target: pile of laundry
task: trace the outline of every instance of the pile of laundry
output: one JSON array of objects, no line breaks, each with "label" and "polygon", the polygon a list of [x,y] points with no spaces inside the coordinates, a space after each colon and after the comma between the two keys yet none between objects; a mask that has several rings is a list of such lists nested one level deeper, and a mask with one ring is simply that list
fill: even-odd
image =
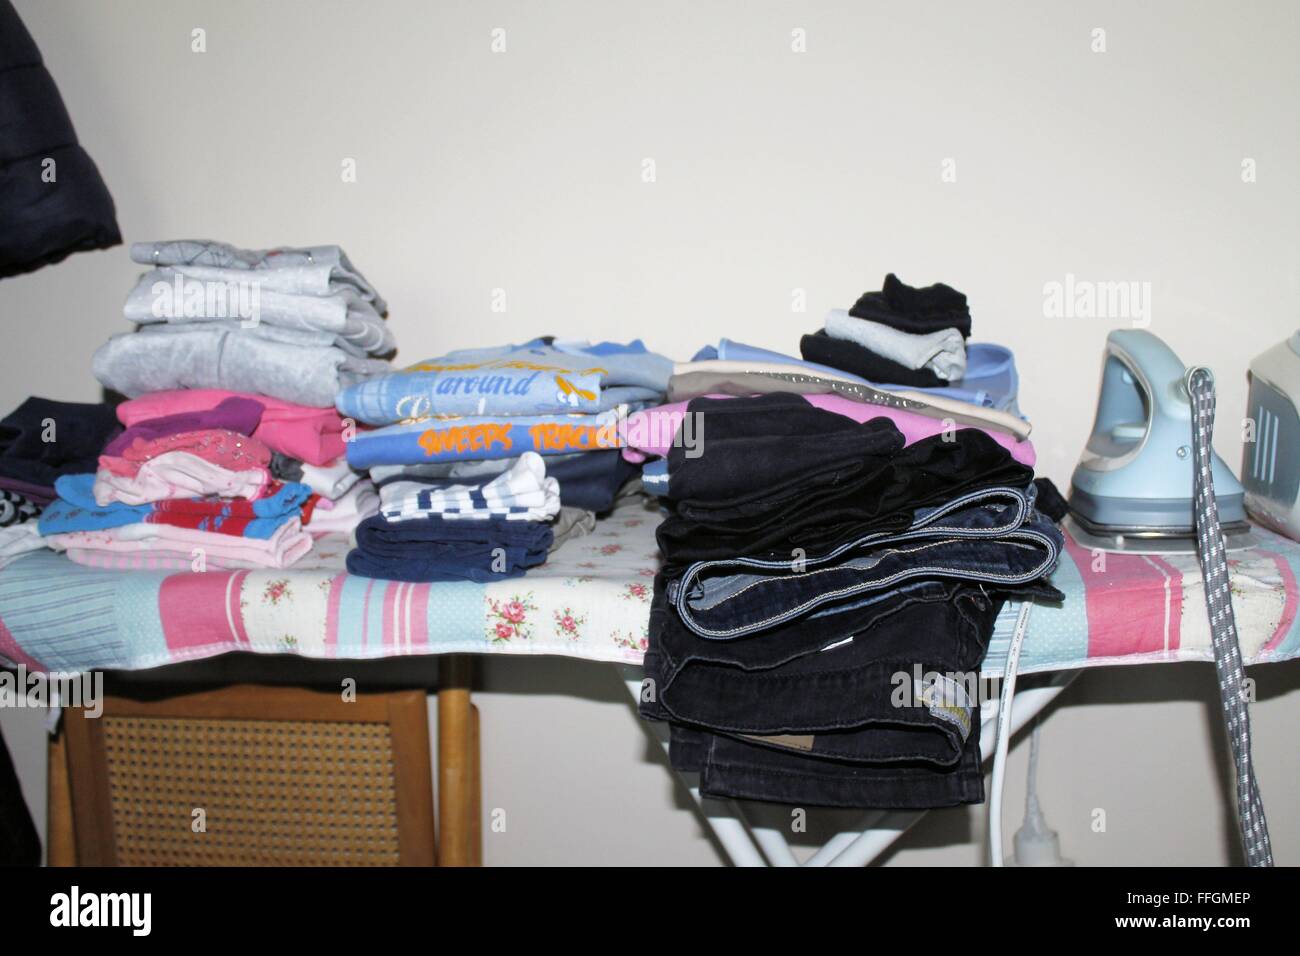
[{"label": "pile of laundry", "polygon": [[457,351],[343,389],[335,404],[342,415],[375,428],[358,432],[346,450],[352,468],[368,471],[380,494],[379,513],[361,523],[346,566],[354,574],[408,581],[495,580],[518,576],[538,565],[563,541],[593,530],[597,513],[608,511],[637,468],[622,459],[619,423],[628,413],[662,401],[673,364],[635,341],[630,344],[570,342],[541,338],[519,345]]},{"label": "pile of laundry", "polygon": [[207,388],[262,395],[309,407],[330,407],[340,389],[367,377],[391,371],[389,363],[378,358],[394,351],[394,341],[385,321],[386,303],[337,245],[251,251],[212,241],[183,240],[131,244],[132,261],[153,267],[141,275],[125,302],[124,316],[138,327],[134,332],[115,335],[94,354],[93,373],[106,387],[129,397],[178,388]]},{"label": "pile of laundry", "polygon": [[859,376],[869,381],[906,386],[941,387],[965,378],[968,360],[966,343],[971,331],[971,318],[965,294],[941,283],[920,290],[907,285],[892,274],[887,275],[881,290],[865,292],[849,311],[833,310],[828,313],[822,331],[801,337],[800,350],[804,359]]},{"label": "pile of laundry", "polygon": [[[657,532],[664,563],[655,581],[641,715],[671,723],[671,759],[676,769],[700,772],[702,791],[711,795],[813,805],[876,808],[930,808],[983,800],[977,673],[1004,601],[1060,597],[1046,580],[1063,546],[1061,534],[1042,507],[1059,517],[1054,489],[1034,482],[1029,426],[1016,412],[1014,361],[1006,354],[945,386],[897,384],[725,340],[676,368],[667,390],[672,403],[632,415],[626,424],[626,458],[644,463],[644,486],[660,495],[668,513]],[[969,335],[969,315],[957,334]]]},{"label": "pile of laundry", "polygon": [[345,460],[345,422],[333,407],[333,398],[342,385],[392,368],[376,356],[393,351],[383,301],[338,247],[249,251],[205,240],[132,245],[134,261],[153,265],[128,296],[124,312],[140,329],[111,338],[95,355],[93,368],[102,385],[130,397],[116,406],[115,417],[124,430],[99,442],[93,453],[53,476],[54,498],[38,516],[44,542],[80,563],[102,567],[166,569],[285,568],[300,560],[323,533],[348,533],[378,508],[378,494]]}]

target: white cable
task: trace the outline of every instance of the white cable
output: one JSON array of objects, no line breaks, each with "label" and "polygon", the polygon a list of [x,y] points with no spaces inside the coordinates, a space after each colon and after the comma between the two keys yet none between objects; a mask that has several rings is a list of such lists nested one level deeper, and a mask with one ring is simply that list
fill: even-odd
[{"label": "white cable", "polygon": [[1041,719],[1034,723],[1030,738],[1029,761],[1024,822],[1013,836],[1013,858],[1016,866],[1039,867],[1052,867],[1071,866],[1071,862],[1061,857],[1059,835],[1049,827],[1039,803],[1036,787],[1040,745]]},{"label": "white cable", "polygon": [[994,755],[989,806],[989,834],[991,865],[995,867],[1003,867],[1002,830],[1002,798],[1005,773],[1005,764],[1012,724],[1012,708],[1020,651],[1026,631],[1032,602],[1026,600],[1021,606],[1009,646],[999,702],[996,744]]},{"label": "white cable", "polygon": [[1039,755],[1041,728],[1041,721],[1036,721],[1031,732],[1029,758],[1027,777],[1026,814],[1037,808],[1036,780]]}]

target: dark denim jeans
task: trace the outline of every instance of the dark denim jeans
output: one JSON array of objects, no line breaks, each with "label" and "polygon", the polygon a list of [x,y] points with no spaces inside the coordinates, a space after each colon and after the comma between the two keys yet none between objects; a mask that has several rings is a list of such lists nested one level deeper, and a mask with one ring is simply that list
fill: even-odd
[{"label": "dark denim jeans", "polygon": [[677,769],[700,771],[702,788],[712,795],[814,805],[877,808],[946,806],[983,799],[978,753],[979,711],[973,682],[1002,602],[973,585],[927,582],[833,619],[831,630],[809,617],[759,637],[727,642],[707,641],[688,632],[661,599],[652,611],[652,643],[645,662],[646,679],[652,681],[653,699],[642,700],[642,716],[673,721],[671,759]]},{"label": "dark denim jeans", "polygon": [[[820,472],[793,492],[781,483],[800,462],[793,452],[777,453],[782,471],[742,443],[734,449],[734,460],[723,461],[711,417],[703,455],[693,460],[669,454],[670,488],[678,479],[672,468],[703,470],[709,480],[696,482],[719,496],[715,498],[673,499],[673,513],[660,525],[656,536],[670,570],[683,568],[693,562],[745,555],[788,559],[796,547],[809,554],[821,553],[874,532],[903,530],[910,526],[916,509],[940,505],[973,490],[1002,486],[1021,488],[1031,485],[1032,470],[1021,464],[984,432],[970,428],[925,439],[900,450],[873,453],[830,473]],[[779,484],[769,490],[764,483],[770,478]],[[725,497],[722,490],[733,486],[733,492]]]},{"label": "dark denim jeans", "polygon": [[701,793],[713,797],[747,799],[797,805],[868,809],[927,809],[983,802],[984,794],[980,755],[980,728],[977,721],[951,766],[939,766],[918,761],[866,764],[826,759],[790,749],[768,748],[745,740],[673,725],[670,749],[674,769],[699,772]]},{"label": "dark denim jeans", "polygon": [[[651,640],[644,665],[654,699],[641,701],[641,714],[650,719],[671,720],[731,734],[771,735],[853,730],[869,726],[922,727],[947,732],[949,716],[921,707],[898,707],[894,692],[904,677],[908,682],[918,666],[922,672],[963,673],[976,669],[984,655],[1002,599],[971,585],[930,581],[892,593],[888,598],[826,619],[802,618],[756,637],[725,642],[702,639],[685,628],[657,591],[651,610]],[[898,752],[891,745],[878,753],[865,748],[854,751],[860,759],[887,759]]]},{"label": "dark denim jeans", "polygon": [[908,530],[897,533],[876,533],[843,544],[823,555],[794,561],[746,557],[692,563],[680,579],[667,583],[667,597],[685,625],[700,636],[721,640],[743,638],[820,610],[823,616],[838,613],[915,579],[957,579],[1007,587],[1028,583],[1048,573],[1055,564],[1063,541],[1057,528],[1033,510],[1034,488],[997,488],[971,492],[940,507],[921,512]]}]

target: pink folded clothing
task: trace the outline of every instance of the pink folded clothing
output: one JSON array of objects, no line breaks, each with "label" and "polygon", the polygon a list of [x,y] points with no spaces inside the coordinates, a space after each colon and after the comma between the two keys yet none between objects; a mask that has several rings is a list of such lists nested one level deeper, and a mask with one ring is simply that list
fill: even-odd
[{"label": "pink folded clothing", "polygon": [[[173,553],[143,553],[139,552],[126,554],[95,550],[87,550],[73,547],[66,549],[65,554],[71,561],[86,566],[114,570],[151,571],[184,571],[193,570],[194,562],[191,558]],[[210,570],[237,570],[237,568],[222,568],[215,565],[209,565]]]},{"label": "pink folded clothing", "polygon": [[138,439],[153,439],[183,433],[219,429],[225,429],[249,436],[253,435],[259,425],[264,410],[261,404],[251,399],[235,396],[224,400],[212,409],[174,414],[141,421],[126,429],[102,449],[105,455],[119,456]]},{"label": "pink folded clothing", "polygon": [[110,567],[143,567],[145,562],[180,559],[180,563],[193,569],[271,568],[278,569],[290,566],[311,549],[312,540],[296,518],[285,523],[266,540],[216,534],[168,525],[139,523],[102,531],[66,533],[46,536],[44,540],[53,549],[67,552],[70,559],[79,563]]},{"label": "pink folded clothing", "polygon": [[270,449],[312,465],[322,466],[332,463],[345,453],[343,434],[344,421],[335,409],[304,406],[274,398],[215,389],[175,389],[148,393],[122,403],[116,409],[119,420],[128,427],[149,420],[171,415],[212,410],[231,397],[247,398],[260,403],[264,409],[254,435]]},{"label": "pink folded clothing", "polygon": [[[620,423],[620,436],[626,444],[622,452],[625,459],[639,463],[650,457],[665,457],[687,412],[688,402],[677,402],[635,412]],[[943,420],[888,406],[880,406],[859,402],[834,394],[812,394],[800,396],[814,406],[849,418],[860,423],[880,417],[889,418],[903,435],[907,445],[943,433],[949,426],[953,431],[972,426],[954,424],[950,426]],[[1030,467],[1034,465],[1037,456],[1030,440],[1019,441],[1013,436],[997,430],[979,429],[1009,451],[1015,460]],[[707,448],[707,428],[693,438]],[[735,396],[711,395],[708,398],[730,398]]]},{"label": "pink folded clothing", "polygon": [[242,471],[267,467],[271,460],[271,450],[257,438],[224,429],[214,429],[176,434],[152,439],[137,438],[117,456],[101,454],[98,468],[123,476],[131,476],[137,473],[142,464],[170,453],[185,452],[198,457],[212,464],[231,471]]},{"label": "pink folded clothing", "polygon": [[268,468],[258,468],[233,471],[207,461],[189,452],[173,451],[139,464],[135,474],[124,475],[102,468],[97,472],[93,488],[95,500],[102,507],[117,501],[131,506],[175,498],[189,498],[203,496],[256,499],[263,497],[273,480]]}]

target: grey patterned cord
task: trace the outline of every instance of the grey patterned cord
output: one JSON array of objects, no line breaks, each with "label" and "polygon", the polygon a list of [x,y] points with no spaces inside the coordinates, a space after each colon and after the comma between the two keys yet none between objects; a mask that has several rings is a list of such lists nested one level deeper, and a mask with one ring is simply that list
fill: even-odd
[{"label": "grey patterned cord", "polygon": [[1235,766],[1239,825],[1248,867],[1274,865],[1264,810],[1252,764],[1249,713],[1243,693],[1244,672],[1232,603],[1225,544],[1217,510],[1211,464],[1215,398],[1213,378],[1208,369],[1196,367],[1187,372],[1186,385],[1193,404],[1192,443],[1194,462],[1194,505],[1198,560],[1201,566],[1220,693],[1227,734]]}]

